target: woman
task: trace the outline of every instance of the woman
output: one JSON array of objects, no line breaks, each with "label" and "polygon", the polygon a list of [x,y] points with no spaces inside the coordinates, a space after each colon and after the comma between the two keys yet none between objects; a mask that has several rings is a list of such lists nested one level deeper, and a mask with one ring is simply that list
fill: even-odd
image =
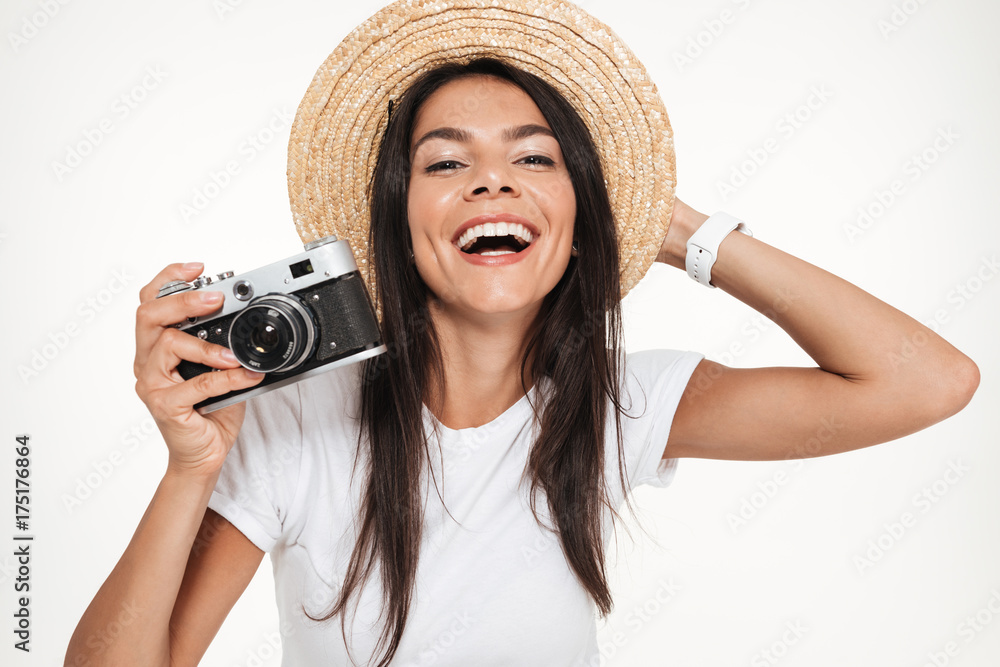
[{"label": "woman", "polygon": [[[550,83],[491,59],[427,69],[394,105],[373,175],[369,259],[386,341],[395,345],[393,354],[202,417],[190,407],[205,398],[256,384],[261,376],[243,370],[228,351],[178,332],[170,324],[218,309],[222,294],[194,291],[154,300],[161,283],[196,278],[203,265],[171,265],[143,289],[137,319],[136,389],[151,410],[170,450],[168,469],[131,544],[77,627],[66,661],[88,653],[86,638],[129,600],[142,599],[144,611],[99,658],[104,664],[195,664],[269,549],[275,562],[286,664],[362,662],[473,664],[488,647],[495,664],[588,664],[596,654],[592,612],[611,608],[603,557],[610,516],[637,483],[665,483],[677,457],[766,460],[848,451],[905,435],[946,417],[965,406],[979,382],[976,365],[925,327],[853,286],[742,233],[723,233],[705,247],[703,231],[719,223],[677,201],[654,250],[657,260],[692,272],[774,319],[817,361],[819,368],[730,369],[692,355],[662,351],[620,357],[620,246],[628,246],[604,186],[601,159],[584,122]],[[183,383],[173,370],[182,358],[224,369]],[[815,452],[798,450],[831,415],[842,427]],[[905,342],[919,341],[919,353],[898,364],[898,351]],[[444,627],[463,640],[446,647],[435,641]],[[527,545],[542,555],[540,563],[514,557]]]}]

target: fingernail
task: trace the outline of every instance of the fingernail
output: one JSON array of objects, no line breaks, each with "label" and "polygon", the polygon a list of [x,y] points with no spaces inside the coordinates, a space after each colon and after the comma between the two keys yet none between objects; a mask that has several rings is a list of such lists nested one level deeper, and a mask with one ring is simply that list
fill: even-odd
[{"label": "fingernail", "polygon": [[219,354],[225,361],[232,362],[239,362],[236,356],[230,348],[226,348]]},{"label": "fingernail", "polygon": [[244,369],[246,374],[249,379],[256,379],[264,377],[264,373],[255,372],[248,369]]},{"label": "fingernail", "polygon": [[200,270],[204,267],[203,263],[199,262],[191,262],[183,264],[182,268],[187,271]]},{"label": "fingernail", "polygon": [[202,302],[209,303],[215,303],[222,300],[223,296],[221,292],[213,291],[209,292],[202,292],[198,294]]}]

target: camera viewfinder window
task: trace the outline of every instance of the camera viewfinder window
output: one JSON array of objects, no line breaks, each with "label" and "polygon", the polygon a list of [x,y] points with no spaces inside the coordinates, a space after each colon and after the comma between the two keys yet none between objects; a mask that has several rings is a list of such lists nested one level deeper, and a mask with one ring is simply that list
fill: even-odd
[{"label": "camera viewfinder window", "polygon": [[294,279],[297,279],[305,275],[313,273],[313,268],[310,260],[307,259],[295,264],[290,265],[291,272]]}]

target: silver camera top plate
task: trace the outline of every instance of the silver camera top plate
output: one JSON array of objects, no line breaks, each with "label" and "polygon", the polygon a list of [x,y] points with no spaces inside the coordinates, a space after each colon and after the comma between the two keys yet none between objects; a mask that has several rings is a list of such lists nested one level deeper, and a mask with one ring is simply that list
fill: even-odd
[{"label": "silver camera top plate", "polygon": [[283,293],[296,292],[358,270],[357,265],[348,241],[343,240],[334,240],[324,243],[314,242],[308,250],[241,275],[235,275],[231,272],[220,274],[214,278],[203,276],[190,283],[175,281],[162,286],[159,297],[190,289],[207,289],[223,292],[226,296],[221,309],[203,317],[190,319],[180,325],[182,330],[208,320],[214,320],[242,310],[252,298],[272,293]]}]

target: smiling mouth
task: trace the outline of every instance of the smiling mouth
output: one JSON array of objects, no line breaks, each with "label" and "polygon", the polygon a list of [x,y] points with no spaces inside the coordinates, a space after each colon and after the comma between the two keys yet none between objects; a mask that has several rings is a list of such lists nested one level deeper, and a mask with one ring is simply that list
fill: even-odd
[{"label": "smiling mouth", "polygon": [[468,229],[462,236],[456,244],[463,253],[489,256],[519,253],[529,246],[535,239],[533,234],[520,224],[513,223],[509,224],[502,223],[485,223]]}]

